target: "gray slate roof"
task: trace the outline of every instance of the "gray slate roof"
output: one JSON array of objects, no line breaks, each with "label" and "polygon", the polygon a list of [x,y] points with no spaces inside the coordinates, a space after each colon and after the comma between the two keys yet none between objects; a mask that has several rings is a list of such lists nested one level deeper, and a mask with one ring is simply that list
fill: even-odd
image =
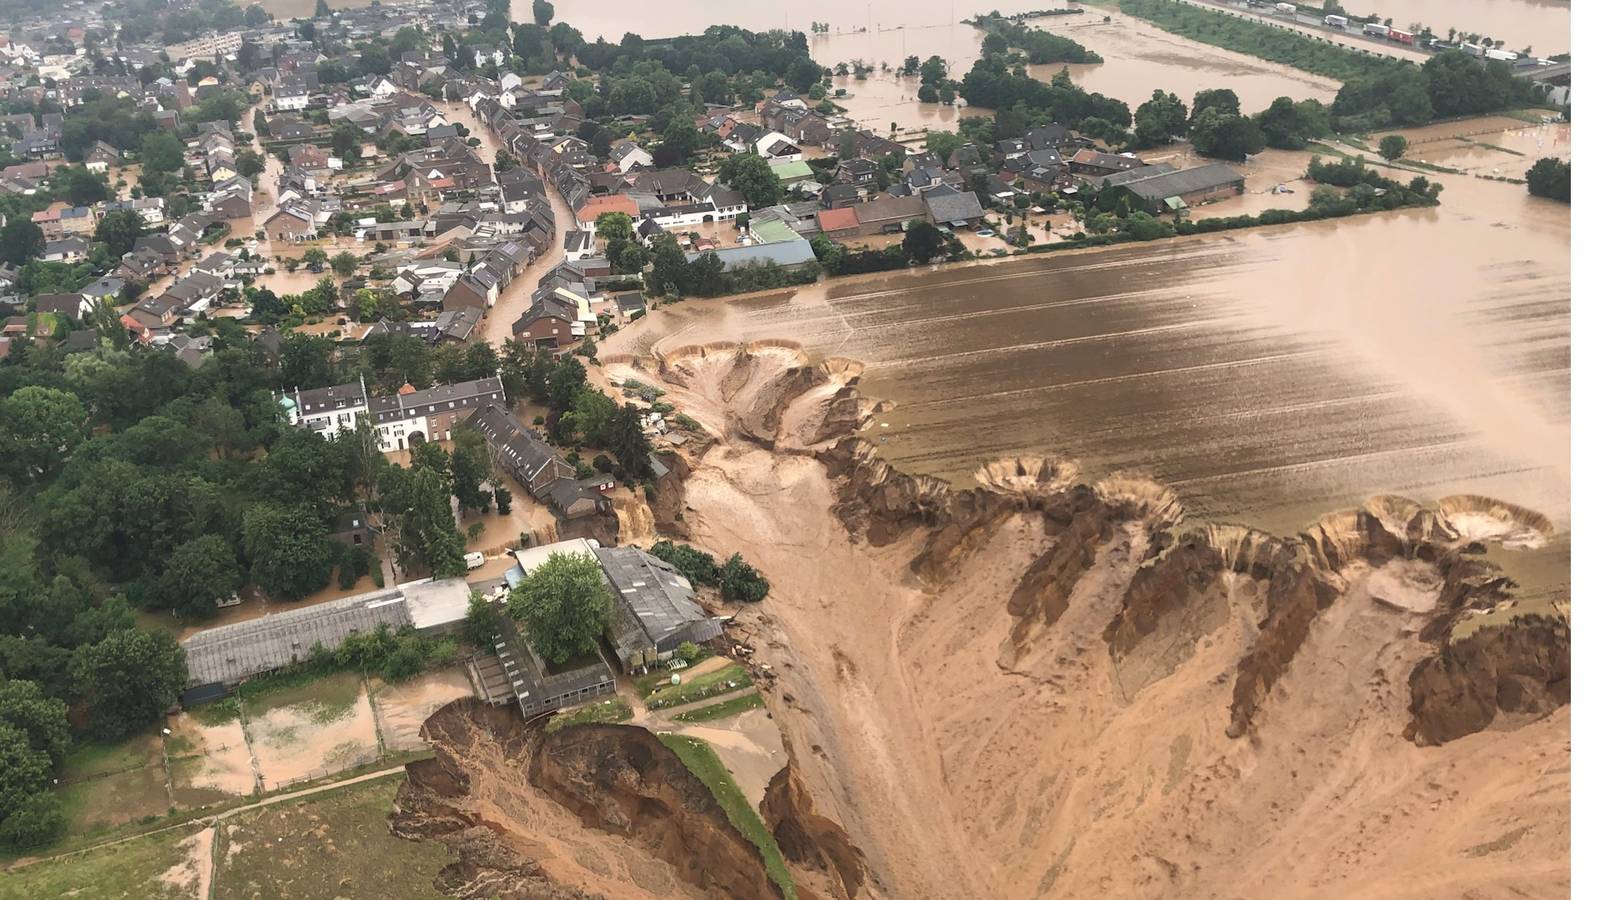
[{"label": "gray slate roof", "polygon": [[671,651],[684,641],[702,642],[721,634],[724,628],[720,619],[709,618],[694,600],[694,592],[688,581],[669,564],[635,547],[600,548],[595,551],[605,575],[616,590],[621,601],[613,618],[613,636],[620,655],[630,656],[652,647],[659,652]]},{"label": "gray slate roof", "polygon": [[1194,192],[1209,190],[1229,184],[1243,181],[1244,176],[1222,163],[1213,163],[1126,182],[1121,186],[1144,198],[1157,201]]}]

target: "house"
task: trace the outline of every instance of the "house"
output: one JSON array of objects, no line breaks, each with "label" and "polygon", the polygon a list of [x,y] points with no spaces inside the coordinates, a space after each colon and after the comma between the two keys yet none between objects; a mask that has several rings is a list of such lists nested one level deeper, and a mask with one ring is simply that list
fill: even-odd
[{"label": "house", "polygon": [[562,455],[523,426],[500,404],[489,404],[478,409],[463,424],[482,433],[495,466],[508,475],[531,496],[539,499],[559,480],[575,478],[576,470]]},{"label": "house", "polygon": [[929,219],[936,225],[954,227],[972,227],[980,223],[983,217],[983,210],[976,193],[969,191],[958,191],[946,188],[931,190],[923,194],[921,198]]},{"label": "house", "polygon": [[1223,163],[1212,163],[1191,168],[1158,174],[1143,178],[1130,180],[1107,188],[1115,202],[1126,196],[1132,208],[1155,214],[1207,203],[1240,195],[1244,192],[1244,176]]},{"label": "house", "polygon": [[845,206],[840,208],[825,209],[818,213],[818,222],[823,233],[833,240],[860,236],[861,226],[853,206]]},{"label": "house", "polygon": [[354,429],[357,416],[369,415],[374,425],[379,447],[383,452],[405,449],[418,443],[449,440],[452,428],[485,404],[505,402],[505,391],[499,376],[417,390],[409,385],[403,386],[397,394],[389,396],[369,396],[364,381],[312,390],[295,389],[280,396],[279,403],[287,415],[291,425],[311,429],[331,441],[343,430]]},{"label": "house", "polygon": [[612,146],[609,158],[619,172],[626,174],[637,168],[654,166],[653,156],[633,141],[619,141]]},{"label": "house", "polygon": [[1106,176],[1142,167],[1148,164],[1133,155],[1112,155],[1085,148],[1077,151],[1067,160],[1071,174],[1091,176]]},{"label": "house", "polygon": [[80,294],[66,293],[43,293],[34,296],[34,310],[39,313],[47,313],[70,319],[82,319],[92,311],[93,307],[89,301]]},{"label": "house", "polygon": [[777,132],[768,132],[756,141],[754,147],[755,151],[762,157],[769,160],[800,160],[802,156],[802,150],[785,136]]},{"label": "house", "polygon": [[771,264],[783,269],[794,269],[815,262],[815,255],[808,240],[801,238],[791,240],[757,244],[686,254],[687,261],[692,263],[703,255],[712,254],[719,258],[726,269],[734,269],[742,266]]},{"label": "house", "polygon": [[927,214],[921,199],[914,197],[899,197],[881,194],[854,208],[862,234],[875,234],[903,230],[904,225]]},{"label": "house", "polygon": [[282,206],[262,224],[270,240],[296,242],[313,239],[317,232],[316,216],[308,206],[298,203],[292,202]]},{"label": "house", "polygon": [[724,620],[708,616],[694,599],[694,588],[687,579],[672,566],[636,547],[594,548],[594,553],[618,601],[607,636],[619,660],[631,670],[637,670],[661,659],[668,658],[684,643],[700,644],[714,639],[724,632]]},{"label": "house", "polygon": [[42,258],[45,262],[58,262],[75,263],[86,259],[90,245],[89,241],[80,235],[74,234],[63,238],[46,242]]},{"label": "house", "polygon": [[787,188],[809,180],[813,180],[815,176],[809,165],[796,156],[793,160],[769,159],[769,165],[783,186]]},{"label": "house", "polygon": [[89,171],[101,174],[107,172],[109,168],[122,165],[122,158],[120,152],[114,147],[102,140],[96,140],[84,154],[84,165]]},{"label": "house", "polygon": [[836,184],[840,183],[859,186],[875,185],[879,169],[878,164],[868,159],[856,158],[840,161],[836,167],[834,175],[834,180]]},{"label": "house", "polygon": [[640,213],[638,202],[625,195],[616,195],[590,198],[575,215],[579,228],[589,231],[593,231],[600,216],[610,212],[620,212],[626,214],[632,220],[638,220]]}]

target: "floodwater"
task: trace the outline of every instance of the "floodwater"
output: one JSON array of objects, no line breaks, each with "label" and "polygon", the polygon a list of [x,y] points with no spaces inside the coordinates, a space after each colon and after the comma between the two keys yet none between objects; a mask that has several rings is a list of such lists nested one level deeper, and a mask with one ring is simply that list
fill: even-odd
[{"label": "floodwater", "polygon": [[[1193,519],[1231,520],[1283,531],[1382,492],[1428,499],[1468,491],[1540,509],[1563,527],[1569,519],[1570,227],[1568,207],[1529,197],[1523,187],[1460,175],[1437,175],[1446,187],[1441,207],[945,269],[847,280],[746,300],[684,303],[652,313],[604,349],[636,352],[733,339],[788,338],[815,354],[847,356],[865,363],[862,391],[895,404],[868,430],[888,458],[909,469],[966,481],[982,461],[1018,454],[1051,453],[1078,459],[1092,476],[1132,470],[1175,487]],[[1550,143],[1564,128],[1544,125]]]},{"label": "floodwater", "polygon": [[1031,24],[1067,36],[1101,55],[1105,61],[1098,64],[1050,64],[1029,66],[1030,75],[1047,82],[1062,68],[1068,69],[1075,84],[1086,90],[1121,99],[1134,109],[1156,90],[1175,91],[1187,104],[1198,90],[1228,88],[1237,94],[1244,112],[1264,110],[1277,96],[1332,102],[1340,82],[1242,54],[1186,40],[1135,18],[1114,13],[1111,23],[1101,23],[1099,15],[1037,19]]},{"label": "floodwater", "polygon": [[[863,57],[898,62],[907,54],[941,54],[946,52],[926,37],[973,15],[994,10],[1009,14],[1041,8],[1037,0],[974,0],[922,3],[911,0],[879,0],[869,3],[852,0],[818,0],[805,4],[731,4],[705,0],[686,0],[671,4],[628,0],[613,3],[557,6],[557,20],[567,22],[592,40],[601,35],[615,44],[628,31],[649,38],[701,33],[712,25],[727,24],[758,31],[776,28],[811,33],[812,23],[824,23],[837,35],[855,34],[870,39],[870,47],[865,46],[839,58]],[[521,22],[531,19],[531,5],[513,3],[513,18]]]}]

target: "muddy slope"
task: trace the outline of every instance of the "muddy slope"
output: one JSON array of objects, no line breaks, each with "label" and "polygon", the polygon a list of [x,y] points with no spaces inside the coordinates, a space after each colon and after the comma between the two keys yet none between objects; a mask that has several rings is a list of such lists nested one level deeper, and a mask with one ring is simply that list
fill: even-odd
[{"label": "muddy slope", "polygon": [[[862,891],[874,896],[1000,896],[1231,897],[1273,891],[1283,896],[1444,895],[1520,884],[1559,890],[1565,873],[1569,637],[1563,621],[1523,615],[1459,638],[1480,614],[1516,601],[1515,585],[1480,556],[1484,543],[1536,547],[1552,530],[1538,514],[1479,496],[1450,497],[1429,506],[1386,496],[1282,536],[1225,524],[1186,529],[1174,494],[1133,474],[1085,482],[1068,460],[1024,459],[986,465],[969,490],[894,469],[862,437],[838,436],[842,419],[870,424],[871,409],[831,362],[813,368],[791,348],[696,348],[665,359],[621,362],[612,376],[652,378],[709,431],[674,496],[678,532],[721,555],[739,551],[770,575],[774,595],[736,630],[778,673],[772,712],[794,746],[789,771],[804,776],[813,809],[843,826],[867,869]],[[830,872],[840,864],[820,847],[790,840],[786,852]]]},{"label": "muddy slope", "polygon": [[397,836],[440,840],[459,854],[462,860],[440,873],[438,887],[453,896],[553,898],[651,896],[710,898],[778,898],[783,895],[767,877],[758,851],[736,831],[707,788],[647,730],[629,726],[575,726],[550,735],[524,725],[514,711],[464,699],[447,705],[428,719],[422,730],[437,757],[409,764],[390,823]]}]

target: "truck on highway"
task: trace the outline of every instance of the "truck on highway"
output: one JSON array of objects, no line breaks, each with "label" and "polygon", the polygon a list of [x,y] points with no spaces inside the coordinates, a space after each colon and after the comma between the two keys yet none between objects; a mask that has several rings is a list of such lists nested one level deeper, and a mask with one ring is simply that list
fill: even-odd
[{"label": "truck on highway", "polygon": [[1297,11],[1296,5],[1292,3],[1282,2],[1277,2],[1274,7],[1277,12],[1287,15],[1294,15]]},{"label": "truck on highway", "polygon": [[1415,34],[1411,32],[1390,28],[1387,36],[1389,40],[1406,45],[1415,45]]},{"label": "truck on highway", "polygon": [[1480,57],[1484,56],[1484,49],[1479,45],[1465,42],[1460,45],[1459,49],[1463,52],[1471,56]]},{"label": "truck on highway", "polygon": [[1486,49],[1484,55],[1487,59],[1507,62],[1511,62],[1518,59],[1519,55],[1515,52],[1498,49]]},{"label": "truck on highway", "polygon": [[1323,21],[1325,25],[1334,28],[1343,29],[1348,26],[1348,18],[1343,15],[1326,15]]},{"label": "truck on highway", "polygon": [[1389,31],[1389,27],[1377,22],[1370,22],[1363,25],[1363,34],[1387,39]]}]

